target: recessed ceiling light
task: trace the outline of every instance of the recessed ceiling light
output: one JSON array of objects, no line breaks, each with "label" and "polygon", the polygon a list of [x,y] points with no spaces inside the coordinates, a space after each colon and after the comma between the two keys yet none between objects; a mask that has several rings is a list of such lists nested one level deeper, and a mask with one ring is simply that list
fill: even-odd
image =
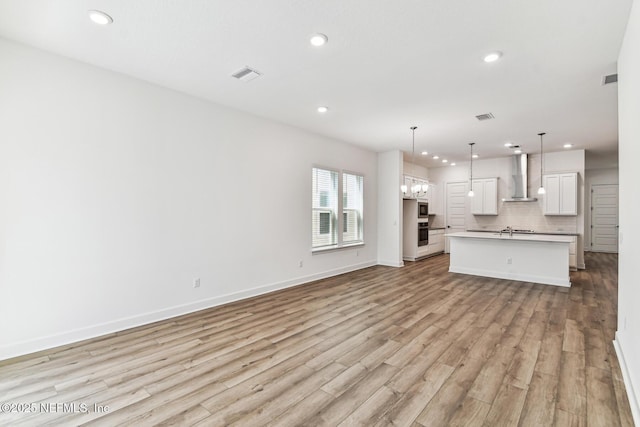
[{"label": "recessed ceiling light", "polygon": [[322,46],[328,42],[328,38],[325,34],[319,33],[312,35],[310,39],[310,43],[314,46],[318,47]]},{"label": "recessed ceiling light", "polygon": [[517,154],[521,154],[522,152],[522,150],[521,149],[518,149],[514,150],[514,153]]},{"label": "recessed ceiling light", "polygon": [[447,159],[443,159],[442,162],[443,163],[448,163],[448,160]]},{"label": "recessed ceiling light", "polygon": [[473,154],[472,157],[473,158],[475,159],[479,157],[478,154]]},{"label": "recessed ceiling light", "polygon": [[573,144],[569,143],[567,143],[563,145],[563,148],[568,149],[573,147]]},{"label": "recessed ceiling light", "polygon": [[422,150],[421,155],[426,155],[424,156],[428,155],[428,152],[427,151],[423,151]]},{"label": "recessed ceiling light", "polygon": [[506,147],[511,147],[513,144],[509,142],[508,142],[503,145]]},{"label": "recessed ceiling light", "polygon": [[326,106],[320,106],[317,108],[317,112],[320,113],[324,113],[328,112],[329,108]]},{"label": "recessed ceiling light", "polygon": [[113,19],[107,14],[101,11],[95,10],[90,10],[88,13],[90,18],[93,23],[100,25],[107,25],[112,23]]},{"label": "recessed ceiling light", "polygon": [[434,159],[436,160],[440,158],[439,157],[438,155],[434,155],[433,158]]},{"label": "recessed ceiling light", "polygon": [[456,166],[456,165],[455,161],[454,163],[451,163],[450,166]]},{"label": "recessed ceiling light", "polygon": [[494,62],[501,58],[502,54],[502,52],[497,51],[487,54],[484,58],[484,62],[485,62],[489,63]]}]

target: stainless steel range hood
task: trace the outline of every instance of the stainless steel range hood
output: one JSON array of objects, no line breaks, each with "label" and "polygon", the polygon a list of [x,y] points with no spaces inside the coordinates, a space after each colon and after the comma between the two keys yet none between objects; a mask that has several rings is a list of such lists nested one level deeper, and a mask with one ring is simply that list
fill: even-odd
[{"label": "stainless steel range hood", "polygon": [[521,154],[512,156],[512,177],[510,189],[511,193],[511,197],[502,199],[505,202],[530,202],[537,201],[537,198],[528,198],[528,179],[527,175],[528,171],[528,154]]}]

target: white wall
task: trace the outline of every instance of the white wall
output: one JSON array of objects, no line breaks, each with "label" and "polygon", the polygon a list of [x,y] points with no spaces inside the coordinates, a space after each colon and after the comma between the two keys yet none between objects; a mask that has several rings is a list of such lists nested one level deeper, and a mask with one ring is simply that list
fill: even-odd
[{"label": "white wall", "polygon": [[640,216],[640,199],[637,195],[637,189],[640,178],[638,163],[640,156],[640,83],[640,8],[640,2],[636,0],[633,4],[618,62],[619,160],[620,230],[618,293],[618,329],[616,335],[616,345],[623,370],[624,377],[636,425],[640,425],[640,409],[638,403],[638,398],[640,391],[640,311],[637,306],[640,301],[640,287],[638,279],[640,274],[640,228],[637,221]]},{"label": "white wall", "polygon": [[618,152],[616,148],[616,151],[610,152],[599,152],[585,151],[585,167],[587,170],[594,169],[609,169],[613,168],[617,169],[619,165],[618,160]]},{"label": "white wall", "polygon": [[[176,92],[0,39],[0,284],[0,359],[81,339],[353,269],[375,264],[377,256],[377,157],[375,153],[190,97]],[[311,255],[311,169],[316,164],[365,174],[365,247]],[[201,288],[193,289],[192,281],[201,277]]]},{"label": "white wall", "polygon": [[429,178],[428,171],[426,167],[416,164],[410,162],[404,161],[403,164],[403,174],[406,175],[418,178],[427,179]]}]

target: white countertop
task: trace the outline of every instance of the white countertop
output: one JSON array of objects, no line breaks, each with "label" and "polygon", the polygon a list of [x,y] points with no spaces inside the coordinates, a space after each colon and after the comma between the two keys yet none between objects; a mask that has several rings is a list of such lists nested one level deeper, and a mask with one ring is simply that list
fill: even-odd
[{"label": "white countertop", "polygon": [[[521,231],[515,231],[514,229],[514,233],[523,234],[535,234],[542,235],[540,234],[551,235],[557,235],[578,236],[579,233],[570,232],[566,231],[529,231],[525,233]],[[499,233],[500,230],[475,229],[474,229],[468,229],[467,232],[478,232],[495,233]]]},{"label": "white countertop", "polygon": [[459,232],[455,233],[447,234],[444,236],[449,237],[474,238],[480,239],[522,241],[552,242],[565,243],[569,243],[573,242],[573,236],[559,235],[549,235],[527,234],[513,234],[510,238],[509,233],[501,233],[478,232]]}]

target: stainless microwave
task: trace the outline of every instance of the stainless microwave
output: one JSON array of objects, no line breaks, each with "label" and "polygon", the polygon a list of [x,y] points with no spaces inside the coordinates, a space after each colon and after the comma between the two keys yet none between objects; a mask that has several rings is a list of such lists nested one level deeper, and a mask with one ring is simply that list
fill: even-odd
[{"label": "stainless microwave", "polygon": [[429,211],[428,208],[428,203],[426,202],[418,202],[418,218],[428,218]]}]

